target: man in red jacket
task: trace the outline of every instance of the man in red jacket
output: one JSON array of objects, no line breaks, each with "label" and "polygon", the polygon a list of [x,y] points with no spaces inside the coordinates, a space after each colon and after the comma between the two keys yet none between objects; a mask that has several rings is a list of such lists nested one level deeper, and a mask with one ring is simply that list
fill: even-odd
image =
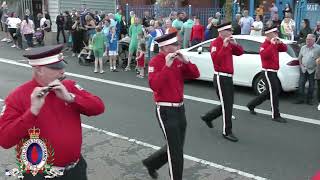
[{"label": "man in red jacket", "polygon": [[218,25],[219,37],[212,41],[210,46],[211,56],[214,67],[214,82],[216,89],[217,94],[222,104],[208,112],[200,118],[207,124],[209,128],[213,128],[212,121],[213,120],[222,115],[223,117],[223,137],[230,141],[237,142],[238,138],[233,134],[232,129],[232,113],[234,98],[233,75],[234,71],[233,66],[233,59],[232,55],[239,56],[243,54],[243,49],[232,37],[232,27],[230,22]]},{"label": "man in red jacket", "polygon": [[248,109],[249,109],[251,114],[256,114],[255,110],[254,112],[255,107],[259,105],[269,98],[271,102],[272,116],[272,120],[278,122],[282,123],[286,123],[286,120],[281,117],[279,111],[279,95],[281,91],[280,83],[277,73],[279,69],[279,52],[287,52],[287,47],[278,37],[278,31],[277,27],[271,27],[265,29],[266,40],[262,44],[260,48],[260,54],[262,65],[262,73],[264,76],[264,80],[266,83],[266,90],[261,94],[247,104]]},{"label": "man in red jacket", "polygon": [[158,177],[157,170],[163,166],[167,161],[169,165],[170,179],[173,180],[182,180],[183,168],[183,151],[186,129],[186,121],[185,110],[183,101],[184,81],[186,79],[194,79],[200,76],[198,68],[182,55],[178,50],[177,32],[172,33],[161,36],[155,39],[161,49],[160,53],[151,60],[149,64],[149,83],[150,87],[153,91],[155,104],[156,104],[156,115],[161,129],[164,134],[167,144],[146,159],[142,161],[144,165],[148,170],[150,176],[155,179]]},{"label": "man in red jacket", "polygon": [[[39,158],[44,157],[43,153],[49,159],[49,149],[51,146],[54,152],[51,173],[47,175],[53,177],[53,179],[74,180],[87,180],[86,163],[81,155],[82,133],[80,114],[89,116],[98,115],[104,112],[104,103],[100,98],[88,92],[82,88],[72,80],[64,80],[64,69],[65,65],[61,52],[63,45],[49,46],[40,48],[36,48],[23,55],[29,59],[29,63],[32,67],[32,80],[29,81],[18,87],[9,94],[5,101],[5,105],[0,116],[0,146],[7,149],[20,144],[21,140],[30,137],[30,139],[38,142],[41,138],[48,141],[47,154],[38,148],[43,144],[33,144],[27,147],[25,157],[28,157],[28,162],[41,167],[43,163],[37,163]],[[29,173],[23,174],[25,180],[44,180],[46,175],[40,172],[35,176],[31,175],[29,170]],[[35,135],[38,139],[34,140]],[[33,136],[30,132],[34,132]],[[45,162],[45,158],[41,160]]]}]

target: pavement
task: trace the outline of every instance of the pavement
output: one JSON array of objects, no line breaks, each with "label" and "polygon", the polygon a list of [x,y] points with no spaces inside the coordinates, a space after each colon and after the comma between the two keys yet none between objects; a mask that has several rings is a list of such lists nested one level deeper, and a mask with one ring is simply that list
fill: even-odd
[{"label": "pavement", "polygon": [[[270,110],[270,102],[263,103],[257,110],[258,116],[250,115],[244,105],[255,96],[250,88],[235,87],[235,97],[234,114],[237,118],[233,122],[233,130],[240,140],[237,144],[227,141],[221,137],[221,117],[214,122],[214,128],[210,129],[200,120],[199,116],[219,103],[211,82],[195,81],[185,83],[185,96],[186,114],[188,122],[187,133],[185,145],[185,158],[184,179],[197,180],[197,179],[220,180],[247,179],[302,180],[309,179],[320,167],[320,162],[318,137],[320,136],[319,113],[314,106],[292,104],[295,97],[293,93],[282,93],[280,99],[280,111],[288,120],[288,124],[281,124],[273,122],[268,114]],[[92,66],[79,66],[76,58],[70,57],[71,53],[66,52],[68,66],[66,70],[68,78],[76,80],[83,87],[102,98],[106,105],[106,111],[103,115],[89,119],[84,116],[83,121],[84,125],[83,132],[84,140],[82,153],[89,163],[89,179],[149,179],[148,174],[140,162],[145,157],[164,144],[163,136],[156,121],[153,102],[147,80],[135,78],[135,72],[124,72],[112,73],[108,71],[104,74],[94,74]],[[4,99],[13,88],[30,79],[31,74],[22,55],[23,51],[19,51],[4,43],[0,43],[0,99]],[[7,168],[14,163],[14,152],[0,149],[0,168]],[[168,168],[164,167],[159,170],[160,179],[168,179]]]}]

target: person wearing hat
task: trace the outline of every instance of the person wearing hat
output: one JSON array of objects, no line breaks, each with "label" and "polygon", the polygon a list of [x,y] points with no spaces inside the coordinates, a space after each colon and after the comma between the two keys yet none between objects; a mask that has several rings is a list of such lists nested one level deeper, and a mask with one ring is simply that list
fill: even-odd
[{"label": "person wearing hat", "polygon": [[[29,63],[32,67],[32,79],[12,91],[5,100],[5,103],[0,115],[0,146],[7,149],[17,145],[23,139],[28,138],[28,130],[34,127],[40,129],[40,138],[45,138],[54,151],[54,158],[52,170],[57,170],[62,173],[52,179],[75,180],[87,180],[86,169],[86,163],[81,154],[82,134],[80,114],[91,116],[98,115],[104,112],[104,103],[100,98],[90,93],[82,88],[72,80],[63,80],[65,76],[64,72],[65,63],[60,53],[63,48],[63,44],[57,46],[50,46],[32,49],[23,55],[29,59]],[[35,176],[29,173],[24,174],[24,180],[44,180],[43,174],[39,173]]]},{"label": "person wearing hat", "polygon": [[234,71],[233,66],[233,55],[239,56],[243,54],[243,49],[232,37],[232,26],[230,22],[217,26],[219,35],[216,39],[212,41],[210,46],[211,56],[214,67],[214,76],[213,81],[216,88],[216,91],[221,103],[222,104],[206,113],[206,114],[200,117],[206,123],[209,128],[213,128],[212,121],[218,117],[222,115],[223,119],[223,131],[222,133],[223,137],[230,141],[237,142],[238,138],[233,134],[232,129],[232,112],[234,100],[233,79],[233,75]]},{"label": "person wearing hat", "polygon": [[286,123],[286,120],[281,117],[279,111],[279,95],[281,91],[280,83],[277,73],[279,69],[279,52],[287,52],[287,47],[278,37],[278,30],[276,26],[272,27],[266,28],[264,30],[266,38],[264,42],[261,45],[260,50],[260,54],[262,65],[262,72],[264,80],[266,83],[266,90],[261,94],[248,103],[247,106],[251,114],[256,114],[255,110],[254,112],[255,107],[261,104],[270,97],[271,104],[272,114],[272,120],[278,122],[282,123]]},{"label": "person wearing hat", "polygon": [[143,164],[148,170],[149,175],[155,180],[158,176],[156,171],[168,162],[169,166],[170,178],[172,180],[182,180],[183,168],[183,151],[186,129],[186,121],[185,110],[183,102],[184,79],[194,79],[199,77],[200,75],[198,68],[193,64],[183,55],[179,52],[179,46],[177,40],[177,32],[173,33],[166,34],[155,39],[159,46],[160,50],[159,54],[152,58],[149,64],[148,73],[149,71],[149,83],[150,87],[153,91],[154,99],[156,106],[156,115],[161,129],[166,140],[166,145],[150,156],[142,161]]}]

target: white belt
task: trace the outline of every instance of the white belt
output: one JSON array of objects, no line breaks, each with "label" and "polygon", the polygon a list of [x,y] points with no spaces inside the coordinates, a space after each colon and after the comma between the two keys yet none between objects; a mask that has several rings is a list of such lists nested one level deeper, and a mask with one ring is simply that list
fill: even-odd
[{"label": "white belt", "polygon": [[214,74],[228,77],[233,77],[233,75],[228,73],[218,72],[214,72]]},{"label": "white belt", "polygon": [[278,70],[270,69],[266,69],[262,68],[262,70],[267,71],[274,72],[278,72]]},{"label": "white belt", "polygon": [[161,106],[176,107],[180,107],[184,104],[182,103],[184,102],[178,103],[164,102],[156,102],[156,105]]}]

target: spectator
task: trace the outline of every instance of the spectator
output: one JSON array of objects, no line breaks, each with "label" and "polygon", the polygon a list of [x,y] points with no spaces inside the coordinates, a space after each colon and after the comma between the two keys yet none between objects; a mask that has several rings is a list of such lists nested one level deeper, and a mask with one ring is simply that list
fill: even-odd
[{"label": "spectator", "polygon": [[172,11],[169,16],[169,18],[171,21],[172,23],[176,18],[177,20],[177,12],[176,11]]},{"label": "spectator", "polygon": [[136,59],[137,63],[137,69],[139,74],[136,76],[139,78],[144,78],[145,61],[146,45],[145,43],[140,43],[139,46]]},{"label": "spectator", "polygon": [[185,22],[184,23],[180,32],[180,33],[183,38],[183,48],[188,48],[189,46],[190,39],[192,27],[194,25],[194,21],[190,18]]},{"label": "spectator", "polygon": [[2,39],[1,42],[6,42],[10,43],[11,42],[10,35],[8,31],[8,25],[6,23],[8,16],[8,7],[6,3],[6,2],[5,0],[2,4],[2,11],[3,11],[2,13],[1,22],[4,27],[5,36],[6,37]]},{"label": "spectator", "polygon": [[43,17],[43,14],[42,13],[38,13],[36,18],[34,22],[35,24],[35,29],[41,28],[40,27],[40,22]]},{"label": "spectator", "polygon": [[21,23],[18,23],[17,25],[16,34],[15,34],[17,49],[22,49],[23,48],[22,41],[21,27]]},{"label": "spectator", "polygon": [[[316,66],[316,61],[320,56],[320,46],[316,44],[315,43],[315,36],[312,34],[308,34],[306,40],[306,45],[302,46],[301,50],[300,50],[298,58],[300,63],[300,76],[299,85],[298,96],[299,94],[297,101],[294,103],[299,104],[304,103],[305,99],[307,99],[306,100],[307,104],[312,105],[313,94],[315,85],[315,73],[317,65]],[[309,83],[308,93],[306,98],[304,93],[306,81],[310,82]]]},{"label": "spectator", "polygon": [[32,37],[33,39],[34,29],[34,24],[32,20],[28,18],[30,17],[26,15],[25,15],[24,19],[21,24],[21,32],[24,36],[27,41],[28,48],[24,49],[27,51],[32,49],[31,48],[33,47],[33,41]]},{"label": "spectator", "polygon": [[126,17],[124,16],[122,16],[122,21],[121,19],[120,25],[121,29],[120,30],[120,34],[121,38],[124,38],[128,33],[128,29],[127,31],[128,27],[126,21]]},{"label": "spectator", "polygon": [[218,20],[218,24],[216,25],[220,25],[222,21],[221,14],[220,12],[216,12],[215,17],[214,18]]},{"label": "spectator", "polygon": [[193,46],[197,44],[198,44],[204,40],[204,28],[201,24],[200,22],[200,18],[199,17],[195,17],[195,19],[193,27],[192,27],[190,40],[192,45]]},{"label": "spectator", "polygon": [[64,17],[62,13],[61,13],[56,17],[57,33],[56,39],[58,44],[60,43],[59,40],[60,42],[59,38],[60,40],[60,33],[62,34],[63,38],[63,42],[66,43],[66,39],[64,30],[65,22]]},{"label": "spectator", "polygon": [[298,44],[302,45],[301,46],[305,44],[307,36],[307,35],[312,33],[312,29],[310,27],[310,23],[308,19],[304,19],[301,24],[302,28],[300,31],[299,35]]},{"label": "spectator", "polygon": [[280,27],[282,37],[283,39],[294,40],[294,35],[295,23],[293,19],[292,20],[291,15],[290,13],[286,13],[286,16],[281,23],[281,29]]},{"label": "spectator", "polygon": [[105,17],[104,21],[104,25],[102,31],[106,40],[105,43],[105,51],[104,56],[107,56],[105,57],[109,56],[109,48],[110,42],[109,42],[110,26],[110,19],[109,19]]},{"label": "spectator", "polygon": [[262,32],[263,26],[262,20],[261,22],[262,17],[261,15],[257,15],[256,17],[256,21],[253,22],[251,29],[250,35],[255,36],[262,36]]},{"label": "spectator", "polygon": [[11,16],[7,18],[7,22],[6,23],[8,26],[8,30],[12,38],[14,43],[11,47],[16,48],[14,47],[18,47],[16,34],[17,32],[17,24],[20,24],[21,22],[21,20],[17,17],[15,12],[11,13]]},{"label": "spectator", "polygon": [[109,60],[110,67],[110,71],[113,72],[117,72],[116,68],[116,64],[118,53],[118,39],[115,27],[111,27],[110,30],[109,37],[108,35],[109,46],[109,50],[110,62]]},{"label": "spectator", "polygon": [[85,17],[85,26],[84,26],[86,29],[87,30],[87,34],[85,35],[87,35],[86,39],[92,38],[92,36],[96,33],[95,29],[96,27],[96,23],[92,16],[89,14],[88,13]]},{"label": "spectator", "polygon": [[317,21],[317,22],[314,32],[313,32],[316,37],[317,40],[316,41],[317,44],[320,45],[320,21]]},{"label": "spectator", "polygon": [[73,22],[72,23],[72,18],[69,12],[70,11],[65,11],[64,14],[65,21],[65,25],[64,29],[66,30],[67,36],[66,35],[67,43],[67,48],[71,50],[72,48],[72,44],[73,42],[71,33]]},{"label": "spectator", "polygon": [[272,3],[272,8],[271,6],[270,11],[271,18],[274,22],[275,19],[275,14],[278,14],[278,9],[276,5],[274,4],[276,3]]},{"label": "spectator", "polygon": [[84,37],[84,29],[81,25],[80,18],[80,13],[75,19],[75,21],[72,27],[72,34],[73,42],[73,46],[72,50],[73,52],[72,56],[77,56],[77,54],[79,54],[84,45],[83,43]]},{"label": "spectator", "polygon": [[[241,33],[241,26],[239,24],[241,18],[241,14],[236,14],[236,20],[232,22],[233,35],[240,35]],[[219,36],[218,35],[218,31],[216,29],[216,33],[217,35],[215,37]]]},{"label": "spectator", "polygon": [[158,47],[155,43],[154,39],[163,35],[164,34],[165,34],[162,28],[161,29],[161,25],[160,21],[155,21],[154,24],[154,30],[149,33],[149,37],[151,41],[150,44],[150,52],[149,59],[150,59],[156,54],[154,53],[158,53]]},{"label": "spectator", "polygon": [[119,24],[122,20],[122,10],[121,9],[117,9],[117,11],[115,15],[115,19]]},{"label": "spectator", "polygon": [[144,14],[143,21],[142,25],[146,28],[150,26],[150,20],[152,19],[150,15],[149,11],[145,11]]},{"label": "spectator", "polygon": [[165,25],[166,31],[165,29],[165,34],[174,33],[172,32],[177,32],[177,29],[176,28],[172,26],[172,23],[170,19],[168,19],[164,22],[166,22]]},{"label": "spectator", "polygon": [[95,66],[94,73],[97,73],[98,71],[98,66],[100,70],[100,74],[104,73],[103,66],[103,61],[102,61],[105,45],[105,38],[101,31],[102,30],[100,26],[96,26],[96,32],[94,36],[93,34],[92,43],[92,48],[95,58]]},{"label": "spectator", "polygon": [[282,10],[283,14],[284,18],[285,16],[285,14],[288,13],[292,14],[292,8],[291,8],[289,3],[286,3],[285,6],[286,7]]},{"label": "spectator", "polygon": [[316,71],[315,78],[317,81],[317,94],[318,106],[317,108],[319,112],[320,110],[320,59],[319,57],[316,61],[317,66]]},{"label": "spectator", "polygon": [[130,71],[131,69],[130,64],[131,66],[131,61],[133,54],[135,54],[137,50],[138,46],[138,34],[143,33],[142,28],[142,24],[141,26],[140,19],[137,17],[135,17],[135,20],[133,25],[132,23],[129,29],[130,42],[129,49],[128,59],[127,66],[125,69],[125,71]]},{"label": "spectator", "polygon": [[130,11],[130,16],[128,24],[129,28],[133,23],[134,25],[136,15],[135,15],[134,11]]},{"label": "spectator", "polygon": [[44,36],[44,40],[43,44],[47,41],[45,40],[47,35],[46,36],[47,32],[51,32],[51,25],[52,25],[49,14],[45,13],[44,17],[40,20],[40,28],[43,29]]},{"label": "spectator", "polygon": [[263,16],[264,15],[264,11],[263,6],[261,3],[260,5],[258,5],[255,11],[257,17],[258,16]]},{"label": "spectator", "polygon": [[251,30],[251,27],[254,21],[253,18],[248,15],[248,10],[244,10],[243,12],[243,16],[240,20],[239,24],[241,27],[241,34],[244,35],[249,35]]},{"label": "spectator", "polygon": [[[184,17],[183,12],[179,12],[178,15],[178,16],[172,23],[172,27],[173,27],[178,31],[180,31],[183,25],[183,21]],[[171,33],[172,33],[172,31],[168,32]],[[168,34],[167,32],[166,34]]]},{"label": "spectator", "polygon": [[[1,5],[0,10],[0,19],[1,20],[3,13],[3,7]],[[0,21],[0,26],[2,32],[3,30],[3,26],[1,21]]]}]

